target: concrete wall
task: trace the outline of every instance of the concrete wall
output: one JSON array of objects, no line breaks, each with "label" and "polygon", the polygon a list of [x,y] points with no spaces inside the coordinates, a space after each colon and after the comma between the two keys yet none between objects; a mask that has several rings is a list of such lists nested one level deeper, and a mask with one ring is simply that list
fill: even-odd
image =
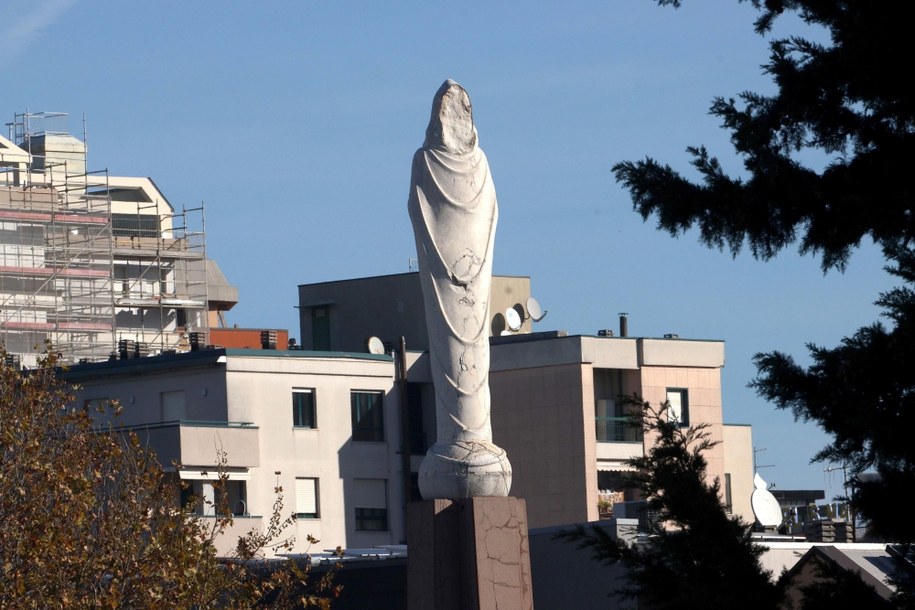
[{"label": "concrete wall", "polygon": [[142,360],[135,360],[138,364],[135,374],[117,376],[101,374],[99,378],[78,380],[82,387],[76,394],[79,401],[92,400],[117,399],[123,407],[123,411],[116,424],[124,426],[130,426],[163,421],[162,394],[170,392],[185,392],[185,414],[181,417],[168,416],[168,420],[178,419],[217,422],[234,421],[228,416],[225,371],[220,365],[170,367],[166,370],[152,371],[142,365]]},{"label": "concrete wall", "polygon": [[[410,273],[299,285],[300,333],[303,349],[314,349],[314,336],[312,328],[312,313],[316,308],[327,307],[330,318],[330,350],[364,352],[366,339],[374,335],[396,347],[401,336],[405,336],[407,348],[413,350],[429,349],[422,294],[418,273]],[[530,278],[517,276],[494,276],[491,287],[490,322],[499,313],[510,307],[523,307],[526,312],[526,301],[530,294]],[[530,319],[525,319],[519,332],[530,332],[532,323]]]},{"label": "concrete wall", "polygon": [[[751,504],[751,496],[754,489],[753,480],[753,455],[752,428],[748,425],[731,425],[725,424],[723,428],[724,448],[724,462],[725,472],[730,474],[731,482],[732,514],[740,516],[747,524],[754,524],[755,518]],[[725,486],[722,480],[722,488]]]},{"label": "concrete wall", "polygon": [[[641,371],[641,397],[657,408],[667,400],[667,389],[681,388],[688,391],[689,422],[691,426],[706,424],[709,439],[717,444],[705,454],[708,465],[708,476],[710,480],[717,478],[723,482],[725,473],[723,419],[720,372],[719,368],[692,368],[681,366],[642,366]],[[651,442],[646,438],[646,444]]]},{"label": "concrete wall", "polygon": [[397,346],[400,336],[406,337],[408,349],[424,349],[428,344],[422,296],[417,273],[402,274],[304,285],[299,286],[299,298],[301,343],[304,349],[314,349],[314,336],[312,330],[312,312],[319,307],[327,307],[330,318],[330,348],[334,350],[364,352],[366,339],[374,335]]},{"label": "concrete wall", "polygon": [[[593,608],[629,610],[639,608],[636,600],[624,598],[620,593],[628,583],[624,566],[617,564],[609,566],[594,560],[592,550],[578,548],[577,542],[560,539],[556,536],[572,527],[532,529],[529,534],[532,582],[534,593],[534,607],[539,610],[589,609]],[[637,520],[614,519],[586,525],[586,527],[599,526],[613,537],[624,537],[636,527]]]},{"label": "concrete wall", "polygon": [[507,451],[512,466],[513,478],[511,495],[526,499],[530,527],[536,527],[597,519],[597,482],[592,370],[589,365],[570,364],[551,367],[518,369],[495,372],[490,377],[494,442]]}]

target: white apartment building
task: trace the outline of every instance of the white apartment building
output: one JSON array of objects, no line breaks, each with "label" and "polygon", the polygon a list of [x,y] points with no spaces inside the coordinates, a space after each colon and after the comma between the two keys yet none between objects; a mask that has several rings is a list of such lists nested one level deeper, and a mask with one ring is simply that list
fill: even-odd
[{"label": "white apartment building", "polygon": [[[189,491],[213,500],[212,482],[218,475],[217,462],[224,451],[229,482],[229,503],[235,515],[234,534],[265,526],[271,514],[277,485],[283,487],[284,513],[296,512],[297,552],[307,551],[306,535],[313,535],[333,549],[338,545],[350,548],[402,543],[405,537],[403,524],[404,484],[400,460],[399,396],[394,382],[394,361],[390,355],[303,352],[295,350],[209,349],[191,352],[73,366],[66,378],[79,384],[78,399],[82,403],[118,399],[125,409],[116,424],[134,430],[153,448],[167,471],[190,484]],[[232,547],[230,536],[223,551]]]}]

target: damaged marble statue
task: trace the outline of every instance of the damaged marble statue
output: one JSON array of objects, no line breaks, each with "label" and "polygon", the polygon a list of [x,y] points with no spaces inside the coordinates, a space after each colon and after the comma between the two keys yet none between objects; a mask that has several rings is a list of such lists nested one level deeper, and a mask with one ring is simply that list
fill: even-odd
[{"label": "damaged marble statue", "polygon": [[408,208],[414,231],[428,331],[431,368],[435,391],[437,427],[435,444],[428,450],[419,470],[419,488],[424,499],[448,499],[487,496],[507,496],[511,485],[511,467],[505,452],[492,442],[490,411],[489,368],[490,364],[488,323],[493,247],[498,214],[496,196],[486,157],[478,145],[469,96],[459,84],[448,79],[436,93],[423,147],[414,154]]}]

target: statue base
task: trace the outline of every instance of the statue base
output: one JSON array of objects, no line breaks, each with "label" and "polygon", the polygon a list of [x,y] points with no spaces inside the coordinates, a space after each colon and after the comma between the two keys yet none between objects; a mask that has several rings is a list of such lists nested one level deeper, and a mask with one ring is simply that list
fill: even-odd
[{"label": "statue base", "polygon": [[407,576],[408,608],[427,610],[533,610],[533,598],[526,507],[525,500],[513,497],[497,498],[488,497],[457,500],[439,500],[409,503],[407,507],[407,530],[408,558]]},{"label": "statue base", "polygon": [[424,499],[454,499],[476,497],[508,497],[511,485],[512,473],[506,452],[489,441],[458,441],[449,445],[433,445],[428,451],[420,466],[418,480],[420,493]]}]

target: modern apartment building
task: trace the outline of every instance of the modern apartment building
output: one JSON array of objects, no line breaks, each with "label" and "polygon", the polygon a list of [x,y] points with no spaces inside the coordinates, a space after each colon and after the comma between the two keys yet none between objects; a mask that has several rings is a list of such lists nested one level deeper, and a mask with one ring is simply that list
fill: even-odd
[{"label": "modern apartment building", "polygon": [[[492,418],[495,443],[507,451],[514,470],[512,494],[527,498],[529,525],[535,527],[597,519],[599,499],[607,496],[619,498],[626,459],[643,453],[646,441],[628,426],[626,408],[620,397],[637,394],[657,406],[668,399],[683,425],[707,424],[711,440],[719,443],[708,453],[709,475],[720,479],[723,503],[751,524],[754,520],[749,498],[753,490],[752,432],[749,426],[724,425],[720,375],[725,362],[723,341],[682,339],[672,334],[656,338],[627,336],[628,318],[621,313],[619,331],[601,330],[594,336],[569,336],[563,331],[534,332],[548,323],[546,312],[532,295],[529,276],[493,276],[490,297],[490,315]],[[370,337],[377,337],[389,350],[404,342],[408,351],[423,351],[428,345],[422,296],[417,272],[299,285],[299,302],[302,345],[305,349],[364,350]],[[409,382],[421,385],[425,403],[433,401],[425,366],[409,366]],[[434,417],[434,405],[423,407]]]},{"label": "modern apartment building", "polygon": [[[321,285],[331,350],[277,349],[268,340],[262,349],[221,348],[73,366],[68,377],[80,384],[79,401],[120,400],[125,409],[119,424],[140,432],[174,476],[186,480],[197,493],[212,498],[218,454],[226,452],[230,503],[237,516],[235,528],[261,527],[270,513],[277,484],[285,491],[285,511],[296,512],[297,551],[303,551],[307,533],[320,538],[323,547],[361,548],[405,543],[405,506],[417,498],[416,475],[424,452],[435,439],[435,407],[427,354],[416,339],[400,334],[414,349],[402,350],[396,328],[373,327],[390,349],[362,336],[355,318],[347,325],[353,350],[335,345],[335,314],[351,309],[378,307],[400,315],[396,302],[410,303],[410,289],[377,291],[387,278],[341,281],[342,293]],[[670,399],[683,425],[707,424],[713,439],[721,442],[707,455],[710,475],[722,480],[722,501],[751,522],[752,444],[749,427],[723,424],[720,384],[725,348],[721,341],[605,336],[569,336],[564,331],[532,332],[520,329],[491,337],[492,422],[495,442],[507,451],[513,467],[512,495],[526,499],[530,528],[598,520],[600,499],[609,491],[630,500],[620,478],[627,458],[643,454],[647,441],[624,424],[626,413],[619,396],[636,392],[656,404]],[[509,291],[519,304],[528,302],[530,279],[496,277],[492,291]],[[419,281],[416,274],[386,276],[398,287]],[[363,281],[372,291],[359,295],[358,285]]]},{"label": "modern apartment building", "polygon": [[203,207],[177,210],[149,177],[120,177],[87,170],[85,143],[65,130],[65,113],[25,113],[16,115],[9,126],[9,138],[0,136],[0,340],[11,358],[30,367],[48,340],[71,363],[142,356],[163,351],[190,349],[192,341],[204,342],[211,320],[237,303],[237,292],[206,256]]},{"label": "modern apartment building", "polygon": [[[221,348],[73,366],[66,377],[79,384],[78,399],[82,404],[118,399],[125,409],[116,424],[135,431],[153,449],[170,475],[189,483],[188,491],[212,501],[220,456],[225,453],[229,504],[235,515],[234,534],[266,526],[271,514],[277,485],[283,487],[284,513],[295,512],[296,551],[308,551],[306,537],[312,534],[332,549],[339,545],[351,548],[400,543],[404,539],[398,391],[394,379],[394,359],[389,355],[305,352],[298,350],[243,349]],[[222,550],[231,549],[234,537],[228,536]]]}]

